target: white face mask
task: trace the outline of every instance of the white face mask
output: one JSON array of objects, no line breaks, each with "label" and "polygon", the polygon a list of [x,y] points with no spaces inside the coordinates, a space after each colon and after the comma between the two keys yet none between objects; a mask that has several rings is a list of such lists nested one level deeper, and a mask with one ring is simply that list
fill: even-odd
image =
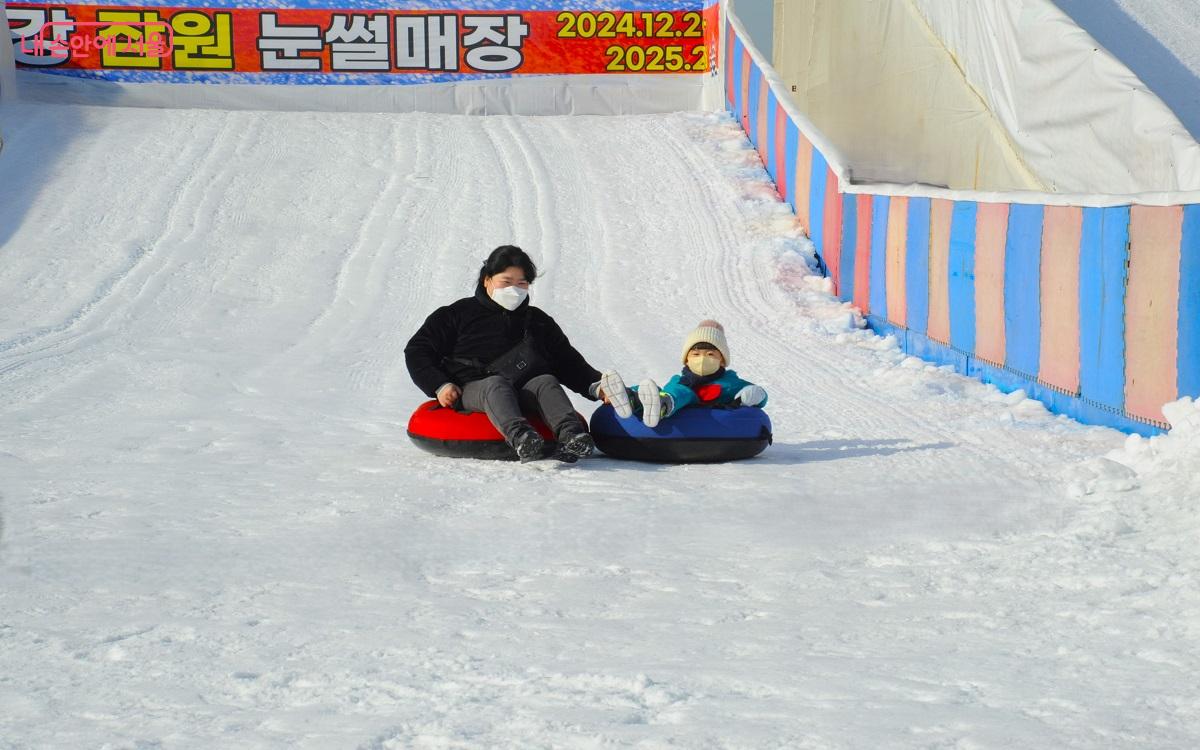
[{"label": "white face mask", "polygon": [[522,304],[529,294],[527,289],[514,285],[506,287],[493,289],[490,296],[495,302],[511,312]]},{"label": "white face mask", "polygon": [[721,358],[719,353],[714,351],[707,351],[705,352],[692,352],[688,354],[687,361],[687,368],[696,375],[702,377],[710,375],[716,372],[721,368]]}]

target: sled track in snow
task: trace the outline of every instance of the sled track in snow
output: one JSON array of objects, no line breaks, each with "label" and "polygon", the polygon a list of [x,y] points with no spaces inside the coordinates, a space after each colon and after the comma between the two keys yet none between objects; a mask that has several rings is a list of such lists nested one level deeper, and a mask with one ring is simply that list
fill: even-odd
[{"label": "sled track in snow", "polygon": [[[36,199],[0,201],[0,222],[15,228],[0,250],[0,610],[0,737],[19,746],[172,744],[266,748],[319,747],[670,745],[826,747],[1001,746],[1085,748],[1194,746],[1200,718],[1186,687],[1200,667],[1194,627],[1200,566],[1175,537],[1156,533],[1152,501],[1117,464],[1094,463],[1124,438],[1048,415],[1040,407],[913,361],[861,330],[806,269],[804,242],[733,123],[716,115],[544,118],[145,111],[25,106],[7,135],[0,171],[48,163]],[[526,246],[544,271],[531,292],[595,366],[618,366],[629,383],[678,371],[681,337],[704,316],[726,324],[736,370],[768,388],[776,443],[757,459],[729,465],[665,467],[598,459],[542,473],[514,464],[437,459],[415,449],[403,432],[410,411],[423,399],[404,372],[403,344],[430,311],[470,293],[482,257],[502,242]],[[100,169],[88,191],[78,190],[61,164],[93,165],[127,143],[132,157],[157,166],[138,184]],[[1131,623],[1155,636],[1153,645],[1130,647]],[[1066,486],[1080,475],[1092,495],[1071,497]]]},{"label": "sled track in snow", "polygon": [[[170,175],[165,183],[178,182],[171,192],[171,200],[158,237],[129,251],[128,261],[97,286],[94,291],[61,322],[34,330],[0,344],[0,376],[14,369],[36,363],[45,366],[75,349],[74,345],[106,327],[107,320],[117,313],[130,297],[139,296],[176,251],[177,240],[171,235],[176,231],[180,211],[193,211],[191,226],[197,224],[206,191],[201,183],[206,175],[206,166],[218,160],[213,146],[228,147],[223,136],[229,129],[229,115],[207,145],[200,137],[191,141],[188,148],[170,162],[178,166],[177,174]],[[96,164],[104,151],[103,141],[97,140],[82,154],[81,164]],[[55,219],[67,224],[87,221],[58,204]]]}]

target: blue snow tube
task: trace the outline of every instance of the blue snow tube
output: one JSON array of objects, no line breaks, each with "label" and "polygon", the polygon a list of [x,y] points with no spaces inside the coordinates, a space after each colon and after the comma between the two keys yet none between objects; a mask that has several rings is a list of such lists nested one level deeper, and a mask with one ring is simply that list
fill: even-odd
[{"label": "blue snow tube", "polygon": [[597,447],[607,455],[616,458],[658,463],[715,463],[749,458],[760,454],[772,441],[772,426],[769,418],[763,409],[752,407],[716,408],[688,407],[663,420],[654,428],[646,427],[638,416],[621,419],[607,403],[596,410],[590,419],[590,429]]}]

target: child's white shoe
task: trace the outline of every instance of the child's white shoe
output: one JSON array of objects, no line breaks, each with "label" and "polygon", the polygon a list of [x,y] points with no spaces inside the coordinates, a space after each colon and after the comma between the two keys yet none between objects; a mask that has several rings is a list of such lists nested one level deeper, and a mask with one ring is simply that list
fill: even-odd
[{"label": "child's white shoe", "polygon": [[658,384],[653,379],[645,379],[639,384],[638,394],[642,407],[642,421],[648,427],[652,428],[657,426],[663,414],[663,401]]},{"label": "child's white shoe", "polygon": [[615,371],[607,371],[602,374],[600,382],[600,389],[608,400],[618,417],[627,418],[633,416],[633,409],[629,397],[629,393],[621,376]]}]

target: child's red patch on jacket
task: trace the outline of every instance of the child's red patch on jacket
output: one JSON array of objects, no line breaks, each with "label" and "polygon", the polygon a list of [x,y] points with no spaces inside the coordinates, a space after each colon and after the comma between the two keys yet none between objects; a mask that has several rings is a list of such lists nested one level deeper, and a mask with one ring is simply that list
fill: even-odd
[{"label": "child's red patch on jacket", "polygon": [[721,395],[722,390],[720,385],[713,383],[709,383],[693,388],[701,402],[709,402],[716,401]]}]

